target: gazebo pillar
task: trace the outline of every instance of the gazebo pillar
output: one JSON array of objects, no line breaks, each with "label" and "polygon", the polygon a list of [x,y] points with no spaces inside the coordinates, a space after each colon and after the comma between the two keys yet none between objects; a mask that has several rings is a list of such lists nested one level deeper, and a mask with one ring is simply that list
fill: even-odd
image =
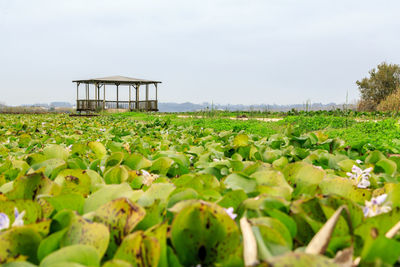
[{"label": "gazebo pillar", "polygon": [[103,84],[103,110],[105,110],[105,94],[106,96],[105,91],[105,84]]},{"label": "gazebo pillar", "polygon": [[117,105],[116,103],[117,107],[116,107],[118,110],[119,106],[119,86],[120,85],[116,84],[117,89],[116,92],[117,93],[116,97],[117,97],[116,101]]},{"label": "gazebo pillar", "polygon": [[155,84],[156,93],[155,98],[156,102],[155,109],[158,110],[158,85],[156,82]]},{"label": "gazebo pillar", "polygon": [[89,85],[87,82],[86,87],[86,99],[85,103],[86,101],[85,108],[88,109],[89,109]]},{"label": "gazebo pillar", "polygon": [[149,86],[150,85],[146,84],[146,111],[150,110],[149,109],[149,101],[148,103],[149,99]]},{"label": "gazebo pillar", "polygon": [[128,107],[129,105],[129,110],[131,110],[131,85],[129,85],[129,100]]},{"label": "gazebo pillar", "polygon": [[79,109],[79,82],[77,82],[77,96],[76,109]]},{"label": "gazebo pillar", "polygon": [[139,110],[139,92],[140,84],[137,84],[136,89],[136,110]]},{"label": "gazebo pillar", "polygon": [[94,104],[96,110],[97,108],[97,99],[98,89],[97,91],[98,86],[96,82],[94,85],[95,88],[94,89],[95,93],[94,91],[95,95],[94,97],[95,101],[95,106]]}]

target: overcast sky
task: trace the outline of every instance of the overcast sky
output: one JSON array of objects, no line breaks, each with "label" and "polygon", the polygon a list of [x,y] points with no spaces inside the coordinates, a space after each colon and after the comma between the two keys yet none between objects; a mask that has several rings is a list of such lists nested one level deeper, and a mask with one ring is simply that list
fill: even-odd
[{"label": "overcast sky", "polygon": [[75,102],[76,90],[71,80],[116,75],[159,80],[163,82],[159,89],[159,102],[211,102],[223,104],[279,104],[302,103],[309,99],[313,102],[344,102],[348,90],[350,99],[359,98],[355,81],[367,75],[369,70],[381,62],[400,63],[400,0],[167,0],[0,0],[0,101],[12,105],[58,101]]}]

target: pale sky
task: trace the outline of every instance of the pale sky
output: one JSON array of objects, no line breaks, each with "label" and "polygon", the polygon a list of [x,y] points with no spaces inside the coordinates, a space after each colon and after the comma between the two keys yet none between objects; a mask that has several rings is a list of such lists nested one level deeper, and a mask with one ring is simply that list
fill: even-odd
[{"label": "pale sky", "polygon": [[222,104],[285,104],[302,103],[309,99],[313,102],[344,102],[348,90],[350,99],[359,98],[355,81],[367,75],[369,70],[381,62],[400,63],[400,0],[172,0],[0,0],[0,101],[10,105],[59,101],[75,102],[76,89],[71,80],[118,75],[163,81],[159,91],[159,102],[212,102]]}]

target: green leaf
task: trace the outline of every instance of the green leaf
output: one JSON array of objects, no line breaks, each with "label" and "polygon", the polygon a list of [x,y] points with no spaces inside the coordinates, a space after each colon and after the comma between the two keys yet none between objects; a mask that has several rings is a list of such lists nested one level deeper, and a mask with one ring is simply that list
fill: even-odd
[{"label": "green leaf", "polygon": [[266,193],[271,195],[280,196],[284,197],[286,200],[290,200],[293,190],[287,182],[285,178],[281,172],[273,170],[268,171],[260,171],[253,173],[250,177],[255,178],[257,183],[259,186],[257,188],[260,193]]},{"label": "green leaf", "polygon": [[143,207],[147,207],[152,205],[156,199],[160,199],[163,203],[166,203],[169,196],[175,188],[174,184],[168,183],[155,183],[151,185],[151,187],[146,191],[145,191],[143,195],[138,199],[137,203]]},{"label": "green leaf", "polygon": [[43,214],[41,206],[36,201],[30,200],[20,199],[19,199],[11,201],[12,200],[1,201],[0,199],[0,212],[5,213],[10,219],[12,224],[14,216],[14,208],[17,208],[19,212],[23,212],[24,211],[26,212],[24,217],[23,218],[24,223],[27,224],[36,223],[34,222],[38,221],[43,218]]},{"label": "green leaf", "polygon": [[259,228],[262,237],[266,246],[270,252],[274,255],[279,255],[289,251],[292,249],[292,238],[290,233],[286,226],[278,220],[273,218],[265,217],[261,217],[255,218],[250,219],[251,224]]},{"label": "green leaf", "polygon": [[37,255],[37,256],[39,260],[40,261],[48,255],[57,250],[60,248],[60,244],[64,236],[68,229],[64,229],[62,230],[54,233],[42,240],[38,248]]},{"label": "green leaf", "polygon": [[246,199],[247,199],[247,195],[246,194],[243,190],[239,189],[240,190],[236,190],[230,191],[224,194],[224,196],[216,203],[220,206],[226,208],[233,207],[235,211],[241,203]]},{"label": "green leaf", "polygon": [[101,159],[102,159],[107,155],[107,151],[103,144],[97,141],[93,141],[88,143],[89,148],[95,153],[96,158]]},{"label": "green leaf", "polygon": [[169,197],[169,199],[167,207],[169,208],[176,204],[177,202],[185,200],[194,199],[198,199],[198,194],[194,189],[190,188],[179,188],[174,190]]},{"label": "green leaf", "polygon": [[322,180],[326,174],[324,170],[319,169],[312,165],[304,162],[298,162],[287,165],[284,171],[285,176],[289,183],[294,189],[293,196],[298,196],[303,194],[307,195],[311,195],[315,193],[317,189],[318,185]]},{"label": "green leaf", "polygon": [[104,175],[104,179],[107,185],[108,184],[119,184],[124,182],[128,179],[129,175],[129,174],[125,167],[124,166],[116,165],[118,166],[111,167]]},{"label": "green leaf", "polygon": [[124,161],[125,166],[126,165],[133,170],[137,170],[144,169],[151,167],[152,163],[150,160],[146,159],[143,155],[137,153],[133,153],[127,157]]},{"label": "green leaf", "polygon": [[89,196],[86,200],[84,205],[83,212],[84,214],[89,212],[94,211],[101,206],[112,200],[119,198],[125,197],[129,198],[135,194],[131,188],[128,183],[120,183],[122,184],[111,185],[107,185],[103,187],[94,193]]},{"label": "green leaf", "polygon": [[302,267],[316,266],[325,267],[339,267],[328,258],[320,255],[314,255],[297,252],[292,252],[274,258],[268,262],[273,266],[278,267],[293,266],[295,263],[295,266]]},{"label": "green leaf", "polygon": [[62,248],[56,251],[44,258],[41,262],[40,267],[52,267],[58,264],[65,264],[65,266],[73,266],[72,264],[76,263],[80,264],[84,266],[88,266],[95,267],[100,266],[100,258],[96,249],[92,246],[80,244],[76,244]]},{"label": "green leaf", "polygon": [[83,206],[85,201],[84,197],[80,194],[73,193],[69,194],[64,194],[56,196],[43,198],[48,202],[52,205],[52,206],[57,212],[63,210],[63,209],[67,209],[76,211],[81,214],[83,210]]},{"label": "green leaf", "polygon": [[21,226],[19,227],[15,227],[0,233],[0,263],[4,263],[10,259],[14,258],[18,258],[20,256],[26,256],[28,260],[34,263],[37,263],[37,259],[36,252],[38,247],[41,240],[40,234],[29,226]]},{"label": "green leaf", "polygon": [[60,191],[57,185],[47,178],[43,176],[43,173],[39,172],[37,173],[33,173],[29,175],[18,177],[13,183],[13,189],[6,193],[7,198],[11,200],[18,199],[28,199],[33,200],[37,195],[42,194],[51,194]]},{"label": "green leaf", "polygon": [[356,163],[354,160],[348,159],[344,159],[346,160],[342,160],[338,162],[337,163],[337,164],[340,168],[342,171],[347,172],[352,172],[352,167],[357,164]]},{"label": "green leaf", "polygon": [[123,160],[124,156],[125,155],[121,152],[114,152],[106,159],[105,166],[106,168],[115,166],[120,165]]},{"label": "green leaf", "polygon": [[166,175],[174,162],[174,160],[168,157],[161,157],[153,161],[151,168],[150,167],[151,172],[157,173],[159,174]]},{"label": "green leaf", "polygon": [[38,170],[42,168],[44,168],[44,172],[45,176],[50,178],[53,179],[57,176],[60,171],[66,168],[67,168],[67,164],[64,160],[56,158],[52,158],[35,164],[31,166],[34,171]]},{"label": "green leaf", "polygon": [[370,200],[372,193],[368,189],[364,189],[358,188],[352,183],[352,181],[347,178],[337,177],[327,177],[322,180],[319,186],[323,194],[327,195],[334,194],[348,198],[362,205],[365,203],[365,200]]},{"label": "green leaf", "polygon": [[179,258],[181,263],[185,265],[208,264],[225,261],[240,243],[240,236],[238,228],[236,224],[221,207],[215,204],[199,201],[196,202],[190,202],[191,204],[182,208],[175,217],[171,227],[171,240]]},{"label": "green leaf", "polygon": [[61,242],[62,247],[79,244],[89,245],[94,247],[96,249],[100,259],[105,253],[109,243],[110,235],[108,228],[104,225],[99,223],[90,222],[85,220],[79,216],[75,216],[72,221],[70,225]]},{"label": "green leaf", "polygon": [[103,205],[96,210],[94,216],[94,221],[101,223],[107,226],[110,232],[111,236],[111,241],[108,247],[107,254],[107,258],[109,258],[113,255],[125,236],[132,232],[135,227],[145,216],[145,210],[138,205],[132,203],[129,199],[125,198],[120,198],[111,201]]},{"label": "green leaf", "polygon": [[143,231],[137,231],[125,237],[115,254],[114,259],[118,259],[127,261],[131,263],[135,266],[142,266],[146,267],[157,266],[160,258],[160,243],[156,237],[146,235]]},{"label": "green leaf", "polygon": [[379,161],[386,158],[381,151],[375,150],[376,151],[371,151],[368,155],[365,160],[365,163],[375,164]]},{"label": "green leaf", "polygon": [[373,262],[376,260],[381,260],[386,263],[391,265],[395,264],[398,260],[400,253],[400,242],[392,239],[387,238],[383,236],[379,236],[374,241],[371,237],[365,244],[361,254],[362,262]]},{"label": "green leaf", "polygon": [[86,170],[72,169],[65,169],[60,172],[56,177],[55,182],[60,185],[64,194],[69,194],[73,193],[80,194],[84,196],[89,195],[92,181],[88,174]]},{"label": "green leaf", "polygon": [[255,191],[257,183],[255,179],[238,173],[235,173],[231,174],[225,178],[224,183],[226,187],[231,189],[234,190],[242,189],[246,193],[250,193]]},{"label": "green leaf", "polygon": [[233,141],[234,148],[235,147],[243,147],[248,145],[249,144],[248,139],[249,141],[249,137],[247,135],[243,134],[240,134],[236,136],[235,137]]},{"label": "green leaf", "polygon": [[60,159],[66,161],[69,155],[69,153],[67,149],[59,145],[48,145],[50,146],[46,146],[43,150],[43,154],[45,155],[46,159]]},{"label": "green leaf", "polygon": [[101,266],[104,267],[132,267],[132,265],[128,262],[123,260],[117,259],[113,259],[111,260],[106,262]]},{"label": "green leaf", "polygon": [[381,169],[387,174],[389,175],[393,175],[397,170],[397,166],[396,163],[391,160],[387,159],[382,159],[378,161],[375,166],[376,166],[374,171],[377,172]]},{"label": "green leaf", "polygon": [[35,267],[38,265],[31,264],[33,263],[18,261],[14,262],[10,262],[2,265],[2,267]]}]

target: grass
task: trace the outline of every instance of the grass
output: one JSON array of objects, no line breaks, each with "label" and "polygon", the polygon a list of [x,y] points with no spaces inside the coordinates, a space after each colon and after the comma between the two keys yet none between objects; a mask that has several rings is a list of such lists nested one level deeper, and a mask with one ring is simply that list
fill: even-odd
[{"label": "grass", "polygon": [[255,134],[267,137],[283,131],[288,124],[298,128],[301,133],[305,133],[315,131],[323,131],[331,138],[339,138],[344,140],[346,144],[357,149],[374,149],[376,148],[391,153],[400,153],[400,128],[397,119],[393,118],[387,118],[377,121],[358,121],[353,117],[325,115],[313,115],[315,116],[301,115],[287,116],[278,121],[265,122],[253,119],[245,120],[233,120],[222,116],[197,118],[183,118],[178,116],[178,114],[167,114],[145,113],[132,112],[128,113],[113,114],[112,116],[119,117],[129,117],[135,120],[146,121],[152,121],[161,120],[165,122],[185,127],[192,126],[202,128],[211,128],[217,131],[224,131],[231,130],[235,132],[243,131],[250,134]]}]

